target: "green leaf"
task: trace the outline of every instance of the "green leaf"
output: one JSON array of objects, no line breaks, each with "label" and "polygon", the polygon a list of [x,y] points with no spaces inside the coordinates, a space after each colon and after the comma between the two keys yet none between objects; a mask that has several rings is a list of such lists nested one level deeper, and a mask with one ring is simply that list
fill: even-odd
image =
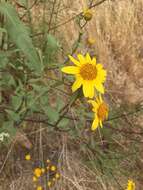
[{"label": "green leaf", "polygon": [[8,114],[9,119],[13,121],[17,121],[16,122],[20,120],[19,114],[14,112],[15,111],[9,110],[5,110]]},{"label": "green leaf", "polygon": [[18,96],[12,96],[12,106],[15,111],[19,108],[22,102],[22,97]]},{"label": "green leaf", "polygon": [[51,122],[56,122],[59,118],[59,114],[57,110],[56,112],[56,110],[49,106],[45,107],[43,109],[48,118]]},{"label": "green leaf", "polygon": [[28,5],[27,0],[19,0],[18,3],[23,6],[26,7],[27,7],[27,3]]},{"label": "green leaf", "polygon": [[47,36],[47,48],[52,51],[55,51],[60,47],[58,41],[57,40],[53,35],[49,34]]},{"label": "green leaf", "polygon": [[7,32],[10,38],[25,55],[27,58],[29,62],[27,62],[28,67],[33,70],[37,72],[38,74],[40,73],[42,69],[41,65],[40,60],[35,49],[33,45],[27,29],[23,23],[20,20],[16,11],[12,5],[8,3],[4,2],[6,3],[0,3],[0,13],[4,14],[7,20],[6,25]]},{"label": "green leaf", "polygon": [[67,127],[69,123],[69,119],[65,118],[63,118],[58,125],[58,127],[63,128],[67,128]]},{"label": "green leaf", "polygon": [[58,111],[60,111],[63,106],[64,108],[64,101],[62,99],[58,98],[57,99],[57,105],[56,106]]},{"label": "green leaf", "polygon": [[2,52],[0,54],[0,69],[4,69],[6,66],[9,60],[8,59],[6,53]]},{"label": "green leaf", "polygon": [[44,62],[45,64],[49,64],[50,62],[50,67],[52,64],[52,67],[55,63],[55,54],[60,47],[60,46],[57,40],[53,35],[49,34],[47,36],[46,43],[45,53]]}]

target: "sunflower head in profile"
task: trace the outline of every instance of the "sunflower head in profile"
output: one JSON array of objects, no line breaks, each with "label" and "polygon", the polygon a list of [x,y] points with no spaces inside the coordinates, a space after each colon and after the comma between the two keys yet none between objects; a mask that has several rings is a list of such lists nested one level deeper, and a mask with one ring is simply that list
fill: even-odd
[{"label": "sunflower head in profile", "polygon": [[128,180],[128,181],[127,189],[125,190],[135,190],[135,184],[132,180]]},{"label": "sunflower head in profile", "polygon": [[105,82],[106,78],[106,72],[103,68],[102,64],[97,64],[96,62],[96,58],[91,58],[89,54],[87,52],[86,56],[84,56],[80,54],[77,55],[78,59],[77,61],[74,57],[73,57],[69,55],[69,59],[76,65],[74,66],[67,66],[62,68],[62,72],[66,73],[67,74],[74,74],[76,79],[72,86],[72,91],[74,92],[82,86],[84,96],[86,97],[93,98],[95,94],[95,89],[101,93],[104,93],[104,89],[103,84]]},{"label": "sunflower head in profile", "polygon": [[95,117],[93,122],[91,128],[92,131],[96,130],[98,126],[103,127],[103,123],[102,122],[106,119],[108,118],[108,112],[109,110],[107,105],[103,100],[100,94],[99,98],[96,99],[96,101],[92,100],[87,101],[92,104],[93,107],[92,110],[95,114]]}]

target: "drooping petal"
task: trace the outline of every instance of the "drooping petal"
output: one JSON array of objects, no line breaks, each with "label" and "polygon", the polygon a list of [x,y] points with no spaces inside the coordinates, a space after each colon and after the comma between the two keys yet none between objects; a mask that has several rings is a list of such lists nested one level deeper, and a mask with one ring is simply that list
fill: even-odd
[{"label": "drooping petal", "polygon": [[73,83],[72,88],[72,92],[74,92],[79,88],[81,87],[82,83],[82,78],[81,77],[77,77],[76,81]]},{"label": "drooping petal", "polygon": [[100,93],[104,94],[104,88],[102,83],[97,83],[97,82],[93,85],[95,85],[95,87]]},{"label": "drooping petal", "polygon": [[103,102],[101,94],[99,94],[99,99],[101,104]]},{"label": "drooping petal", "polygon": [[99,124],[99,121],[97,115],[96,115],[91,127],[92,132],[93,131],[96,130]]},{"label": "drooping petal", "polygon": [[102,120],[99,120],[100,127],[103,128]]},{"label": "drooping petal", "polygon": [[99,106],[97,102],[93,100],[89,100],[88,103],[92,104],[93,108],[93,111],[96,112],[97,112],[97,110]]},{"label": "drooping petal", "polygon": [[109,109],[106,114],[106,120],[108,117],[108,113]]},{"label": "drooping petal", "polygon": [[81,63],[75,59],[75,58],[70,55],[68,55],[69,58],[75,65],[80,66],[81,66]]},{"label": "drooping petal", "polygon": [[80,64],[85,64],[86,62],[86,60],[82,54],[78,54],[77,56],[79,60]]},{"label": "drooping petal", "polygon": [[91,63],[91,58],[88,52],[86,55],[86,61],[87,63]]},{"label": "drooping petal", "polygon": [[64,67],[60,70],[63,72],[69,74],[78,74],[79,72],[79,68],[75,66],[67,66],[65,67]]},{"label": "drooping petal", "polygon": [[87,81],[83,81],[83,93],[85,97],[93,98],[94,96],[94,83],[92,82]]}]

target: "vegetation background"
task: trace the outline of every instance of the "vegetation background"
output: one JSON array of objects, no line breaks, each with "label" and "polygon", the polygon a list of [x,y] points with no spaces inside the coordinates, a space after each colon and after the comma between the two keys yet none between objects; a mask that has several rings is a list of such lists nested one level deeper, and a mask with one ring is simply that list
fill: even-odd
[{"label": "vegetation background", "polygon": [[[11,137],[0,143],[1,152],[0,157],[0,190],[30,190],[34,189],[32,180],[33,168],[38,165],[45,165],[45,160],[50,159],[59,169],[61,176],[60,180],[53,185],[50,189],[67,190],[119,190],[126,189],[127,180],[132,179],[135,181],[137,190],[143,190],[143,101],[143,21],[142,17],[143,7],[143,0],[138,0],[55,0],[0,0],[0,80],[0,132],[7,132]],[[109,119],[104,123],[104,128],[91,133],[90,128],[93,116],[84,98],[78,97],[76,93],[72,95],[71,88],[73,78],[62,75],[61,68],[69,62],[67,55],[71,54],[75,55],[80,52],[84,55],[87,51],[93,56],[97,57],[98,62],[102,63],[108,72],[108,78],[106,84],[106,92],[105,96],[110,108],[110,112]],[[93,16],[89,22],[85,22],[81,13],[85,7],[91,7]],[[25,161],[25,154],[29,153],[32,157],[30,162]],[[87,42],[89,37],[96,40],[92,45]],[[48,189],[46,185],[46,178],[41,181],[42,186]]]}]

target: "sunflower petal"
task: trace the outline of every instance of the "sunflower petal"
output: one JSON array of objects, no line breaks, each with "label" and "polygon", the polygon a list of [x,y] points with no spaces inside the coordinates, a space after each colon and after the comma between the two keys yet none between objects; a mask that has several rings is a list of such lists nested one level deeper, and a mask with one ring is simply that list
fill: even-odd
[{"label": "sunflower petal", "polygon": [[101,94],[99,94],[99,99],[101,104],[103,101]]},{"label": "sunflower petal", "polygon": [[86,55],[86,59],[87,63],[91,63],[91,58],[88,52]]},{"label": "sunflower petal", "polygon": [[82,54],[78,54],[77,56],[79,60],[80,64],[85,64],[86,62],[86,60]]},{"label": "sunflower petal", "polygon": [[96,58],[94,57],[91,62],[93,65],[96,65]]},{"label": "sunflower petal", "polygon": [[103,127],[102,120],[99,120],[100,127],[102,128]]},{"label": "sunflower petal", "polygon": [[97,69],[101,70],[102,68],[103,70],[103,65],[98,63],[97,65]]},{"label": "sunflower petal", "polygon": [[89,100],[88,103],[92,104],[93,108],[93,111],[96,112],[97,112],[97,110],[99,106],[97,102],[93,100]]},{"label": "sunflower petal", "polygon": [[95,118],[92,124],[91,129],[92,131],[96,130],[99,124],[99,121],[97,116],[95,116]]},{"label": "sunflower petal", "polygon": [[69,74],[78,74],[79,72],[79,68],[75,66],[67,66],[65,67],[64,67],[60,70],[63,72]]},{"label": "sunflower petal", "polygon": [[79,88],[81,87],[82,83],[82,78],[81,77],[77,77],[76,81],[73,83],[72,88],[72,92],[74,92]]},{"label": "sunflower petal", "polygon": [[103,66],[101,64],[97,64],[96,69],[97,67],[97,75],[96,80],[101,82],[101,83],[105,82],[107,74],[107,71],[102,68]]},{"label": "sunflower petal", "polygon": [[69,58],[75,65],[80,66],[81,66],[81,63],[75,59],[75,58],[70,55],[68,55]]},{"label": "sunflower petal", "polygon": [[96,88],[100,93],[104,94],[104,88],[102,83],[96,83],[94,84]]},{"label": "sunflower petal", "polygon": [[94,96],[94,83],[92,82],[93,83],[86,81],[84,81],[83,84],[83,93],[85,97],[93,98]]}]

